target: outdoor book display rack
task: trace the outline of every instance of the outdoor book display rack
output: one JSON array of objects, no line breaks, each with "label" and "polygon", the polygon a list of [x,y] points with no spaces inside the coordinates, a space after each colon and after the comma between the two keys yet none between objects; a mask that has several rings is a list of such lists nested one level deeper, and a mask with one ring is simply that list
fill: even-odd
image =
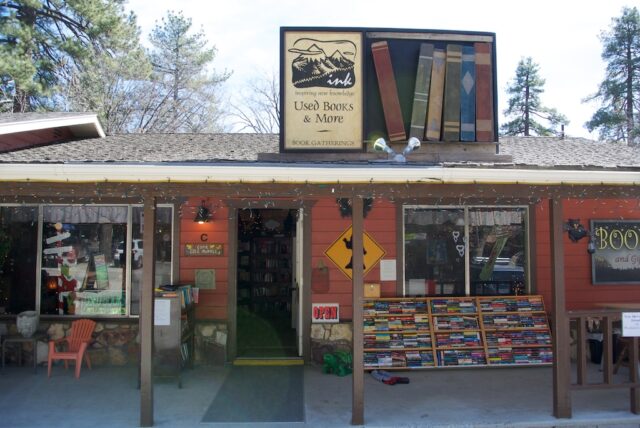
[{"label": "outdoor book display rack", "polygon": [[364,369],[409,369],[470,366],[529,366],[550,365],[553,360],[551,336],[542,296],[480,296],[476,297],[382,298],[364,299]]},{"label": "outdoor book display rack", "polygon": [[166,318],[163,316],[156,319],[154,327],[154,352],[153,356],[154,372],[154,377],[175,379],[179,388],[182,388],[182,371],[185,367],[193,368],[195,340],[194,330],[195,326],[195,306],[191,286],[165,286],[156,290],[155,295],[156,306],[164,301],[168,309]]}]

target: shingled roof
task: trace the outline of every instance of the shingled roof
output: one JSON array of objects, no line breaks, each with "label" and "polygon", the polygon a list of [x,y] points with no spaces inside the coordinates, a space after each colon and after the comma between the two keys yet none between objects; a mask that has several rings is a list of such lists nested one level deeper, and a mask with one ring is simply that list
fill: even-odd
[{"label": "shingled roof", "polygon": [[[197,163],[238,162],[245,163],[258,162],[258,153],[278,153],[278,134],[227,133],[223,134],[124,134],[55,144],[0,154],[0,163],[85,163],[98,162],[157,163]],[[507,164],[500,163],[501,167],[592,169],[640,169],[640,147],[630,147],[624,144],[599,142],[582,138],[524,137],[502,137],[500,141],[500,154],[511,155],[514,162]],[[448,162],[445,166],[473,166],[466,162]],[[481,166],[488,166],[486,162]]]}]

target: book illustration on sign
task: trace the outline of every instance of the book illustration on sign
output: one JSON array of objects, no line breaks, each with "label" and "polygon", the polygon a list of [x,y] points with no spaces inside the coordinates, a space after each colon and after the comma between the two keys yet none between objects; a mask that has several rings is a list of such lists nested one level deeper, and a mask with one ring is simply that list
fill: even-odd
[{"label": "book illustration on sign", "polygon": [[306,38],[302,38],[295,41],[292,47],[288,51],[299,55],[291,62],[292,72],[292,83],[297,88],[321,87],[328,88],[352,88],[355,84],[355,75],[354,70],[357,51],[355,44],[346,40],[334,40],[324,41]]}]

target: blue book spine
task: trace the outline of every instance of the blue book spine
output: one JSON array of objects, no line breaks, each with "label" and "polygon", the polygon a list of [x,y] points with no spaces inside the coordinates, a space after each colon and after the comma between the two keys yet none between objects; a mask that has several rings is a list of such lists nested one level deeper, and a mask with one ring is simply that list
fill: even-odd
[{"label": "blue book spine", "polygon": [[473,46],[462,46],[462,52],[461,75],[461,89],[460,93],[461,101],[461,141],[476,141],[475,131],[476,111],[475,112],[476,98],[475,54]]}]

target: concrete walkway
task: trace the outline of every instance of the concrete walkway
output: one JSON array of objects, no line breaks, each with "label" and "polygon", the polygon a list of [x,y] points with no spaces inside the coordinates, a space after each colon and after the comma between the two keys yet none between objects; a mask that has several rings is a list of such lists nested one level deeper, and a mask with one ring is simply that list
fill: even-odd
[{"label": "concrete walkway", "polygon": [[[573,393],[573,418],[560,420],[552,417],[552,376],[550,368],[528,368],[437,370],[400,372],[410,378],[410,384],[386,385],[365,374],[365,427],[550,427],[555,426],[640,428],[640,416],[629,412],[629,390],[587,391]],[[0,427],[79,427],[138,427],[140,397],[136,379],[137,369],[130,367],[99,367],[92,370],[83,369],[81,379],[75,380],[72,371],[56,366],[51,380],[46,377],[46,369],[40,368],[36,374],[28,367],[8,367],[0,376]],[[155,427],[208,427],[215,428],[249,426],[245,424],[212,424],[199,422],[228,373],[229,367],[202,367],[184,372],[182,389],[178,389],[176,382],[159,378],[154,388],[155,402]],[[349,427],[351,415],[351,376],[342,377],[322,374],[319,366],[305,366],[305,423],[289,424],[264,423],[255,425],[262,427]],[[618,376],[621,380],[627,372],[624,367]],[[597,377],[597,366],[593,365],[593,375]]]}]

